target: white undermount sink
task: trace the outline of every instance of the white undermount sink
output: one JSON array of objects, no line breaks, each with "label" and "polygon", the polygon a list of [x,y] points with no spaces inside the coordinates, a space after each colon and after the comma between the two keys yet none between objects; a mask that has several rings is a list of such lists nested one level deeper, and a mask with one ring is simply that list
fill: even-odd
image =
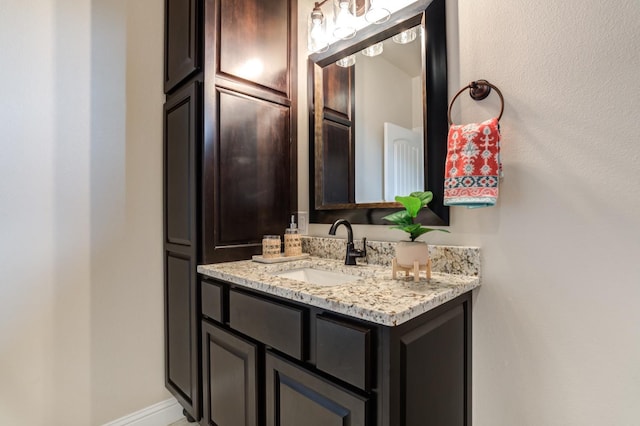
[{"label": "white undermount sink", "polygon": [[333,286],[352,282],[362,278],[361,277],[344,273],[324,270],[310,267],[305,267],[274,273],[273,275],[280,277],[286,278],[320,286]]}]

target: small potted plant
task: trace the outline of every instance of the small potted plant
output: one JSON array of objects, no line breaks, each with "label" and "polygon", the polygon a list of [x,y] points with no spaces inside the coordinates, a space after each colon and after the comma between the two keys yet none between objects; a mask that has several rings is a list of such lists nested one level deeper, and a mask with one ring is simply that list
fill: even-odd
[{"label": "small potted plant", "polygon": [[420,210],[428,204],[433,199],[433,195],[431,191],[425,191],[423,192],[414,192],[407,196],[396,196],[395,201],[403,205],[405,209],[388,215],[382,218],[395,224],[391,229],[399,229],[408,233],[410,241],[401,241],[396,244],[396,261],[400,266],[407,267],[412,267],[415,261],[419,261],[420,266],[426,265],[429,257],[428,252],[428,245],[424,242],[415,240],[425,233],[433,231],[450,232],[443,229],[436,229],[424,227],[421,223],[416,223],[415,220]]}]

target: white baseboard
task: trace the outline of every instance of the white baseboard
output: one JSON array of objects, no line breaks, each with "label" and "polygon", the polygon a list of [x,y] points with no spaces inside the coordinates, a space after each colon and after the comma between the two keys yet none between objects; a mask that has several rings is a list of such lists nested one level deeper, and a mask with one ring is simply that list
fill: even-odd
[{"label": "white baseboard", "polygon": [[170,399],[160,402],[130,414],[108,423],[102,426],[167,426],[183,417],[182,413],[183,409],[176,399],[170,397]]}]

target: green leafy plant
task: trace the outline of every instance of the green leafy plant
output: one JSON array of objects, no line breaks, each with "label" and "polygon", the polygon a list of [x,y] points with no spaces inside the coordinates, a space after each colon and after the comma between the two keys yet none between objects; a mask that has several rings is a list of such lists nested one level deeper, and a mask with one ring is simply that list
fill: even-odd
[{"label": "green leafy plant", "polygon": [[428,204],[433,199],[433,195],[431,191],[426,191],[422,192],[414,192],[407,196],[396,196],[395,201],[403,205],[405,209],[388,215],[382,218],[395,224],[391,229],[398,229],[408,233],[411,241],[415,241],[415,239],[428,232],[434,231],[449,232],[448,230],[440,229],[436,229],[424,227],[421,223],[415,223],[415,220],[420,210]]}]

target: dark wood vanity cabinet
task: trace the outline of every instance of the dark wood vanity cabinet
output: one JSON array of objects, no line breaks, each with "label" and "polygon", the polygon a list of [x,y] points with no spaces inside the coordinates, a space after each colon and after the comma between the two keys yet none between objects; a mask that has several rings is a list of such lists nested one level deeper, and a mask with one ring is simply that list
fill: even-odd
[{"label": "dark wood vanity cabinet", "polygon": [[352,318],[247,289],[222,281],[201,277],[204,409],[202,425],[229,426],[239,425],[304,426],[348,425],[353,426],[471,426],[471,294],[467,293],[396,327],[388,327]]},{"label": "dark wood vanity cabinet", "polygon": [[[262,234],[281,234],[297,205],[296,98],[297,0],[165,0],[165,43],[164,88],[167,95],[164,111],[164,196],[165,382],[167,388],[183,406],[188,417],[197,420],[202,417],[202,370],[219,377],[226,369],[212,370],[202,364],[202,353],[223,353],[231,344],[209,329],[210,347],[201,347],[201,304],[196,269],[199,264],[245,259],[260,252]],[[224,423],[243,424],[238,417],[226,417]],[[219,389],[205,388],[206,397]]]}]

